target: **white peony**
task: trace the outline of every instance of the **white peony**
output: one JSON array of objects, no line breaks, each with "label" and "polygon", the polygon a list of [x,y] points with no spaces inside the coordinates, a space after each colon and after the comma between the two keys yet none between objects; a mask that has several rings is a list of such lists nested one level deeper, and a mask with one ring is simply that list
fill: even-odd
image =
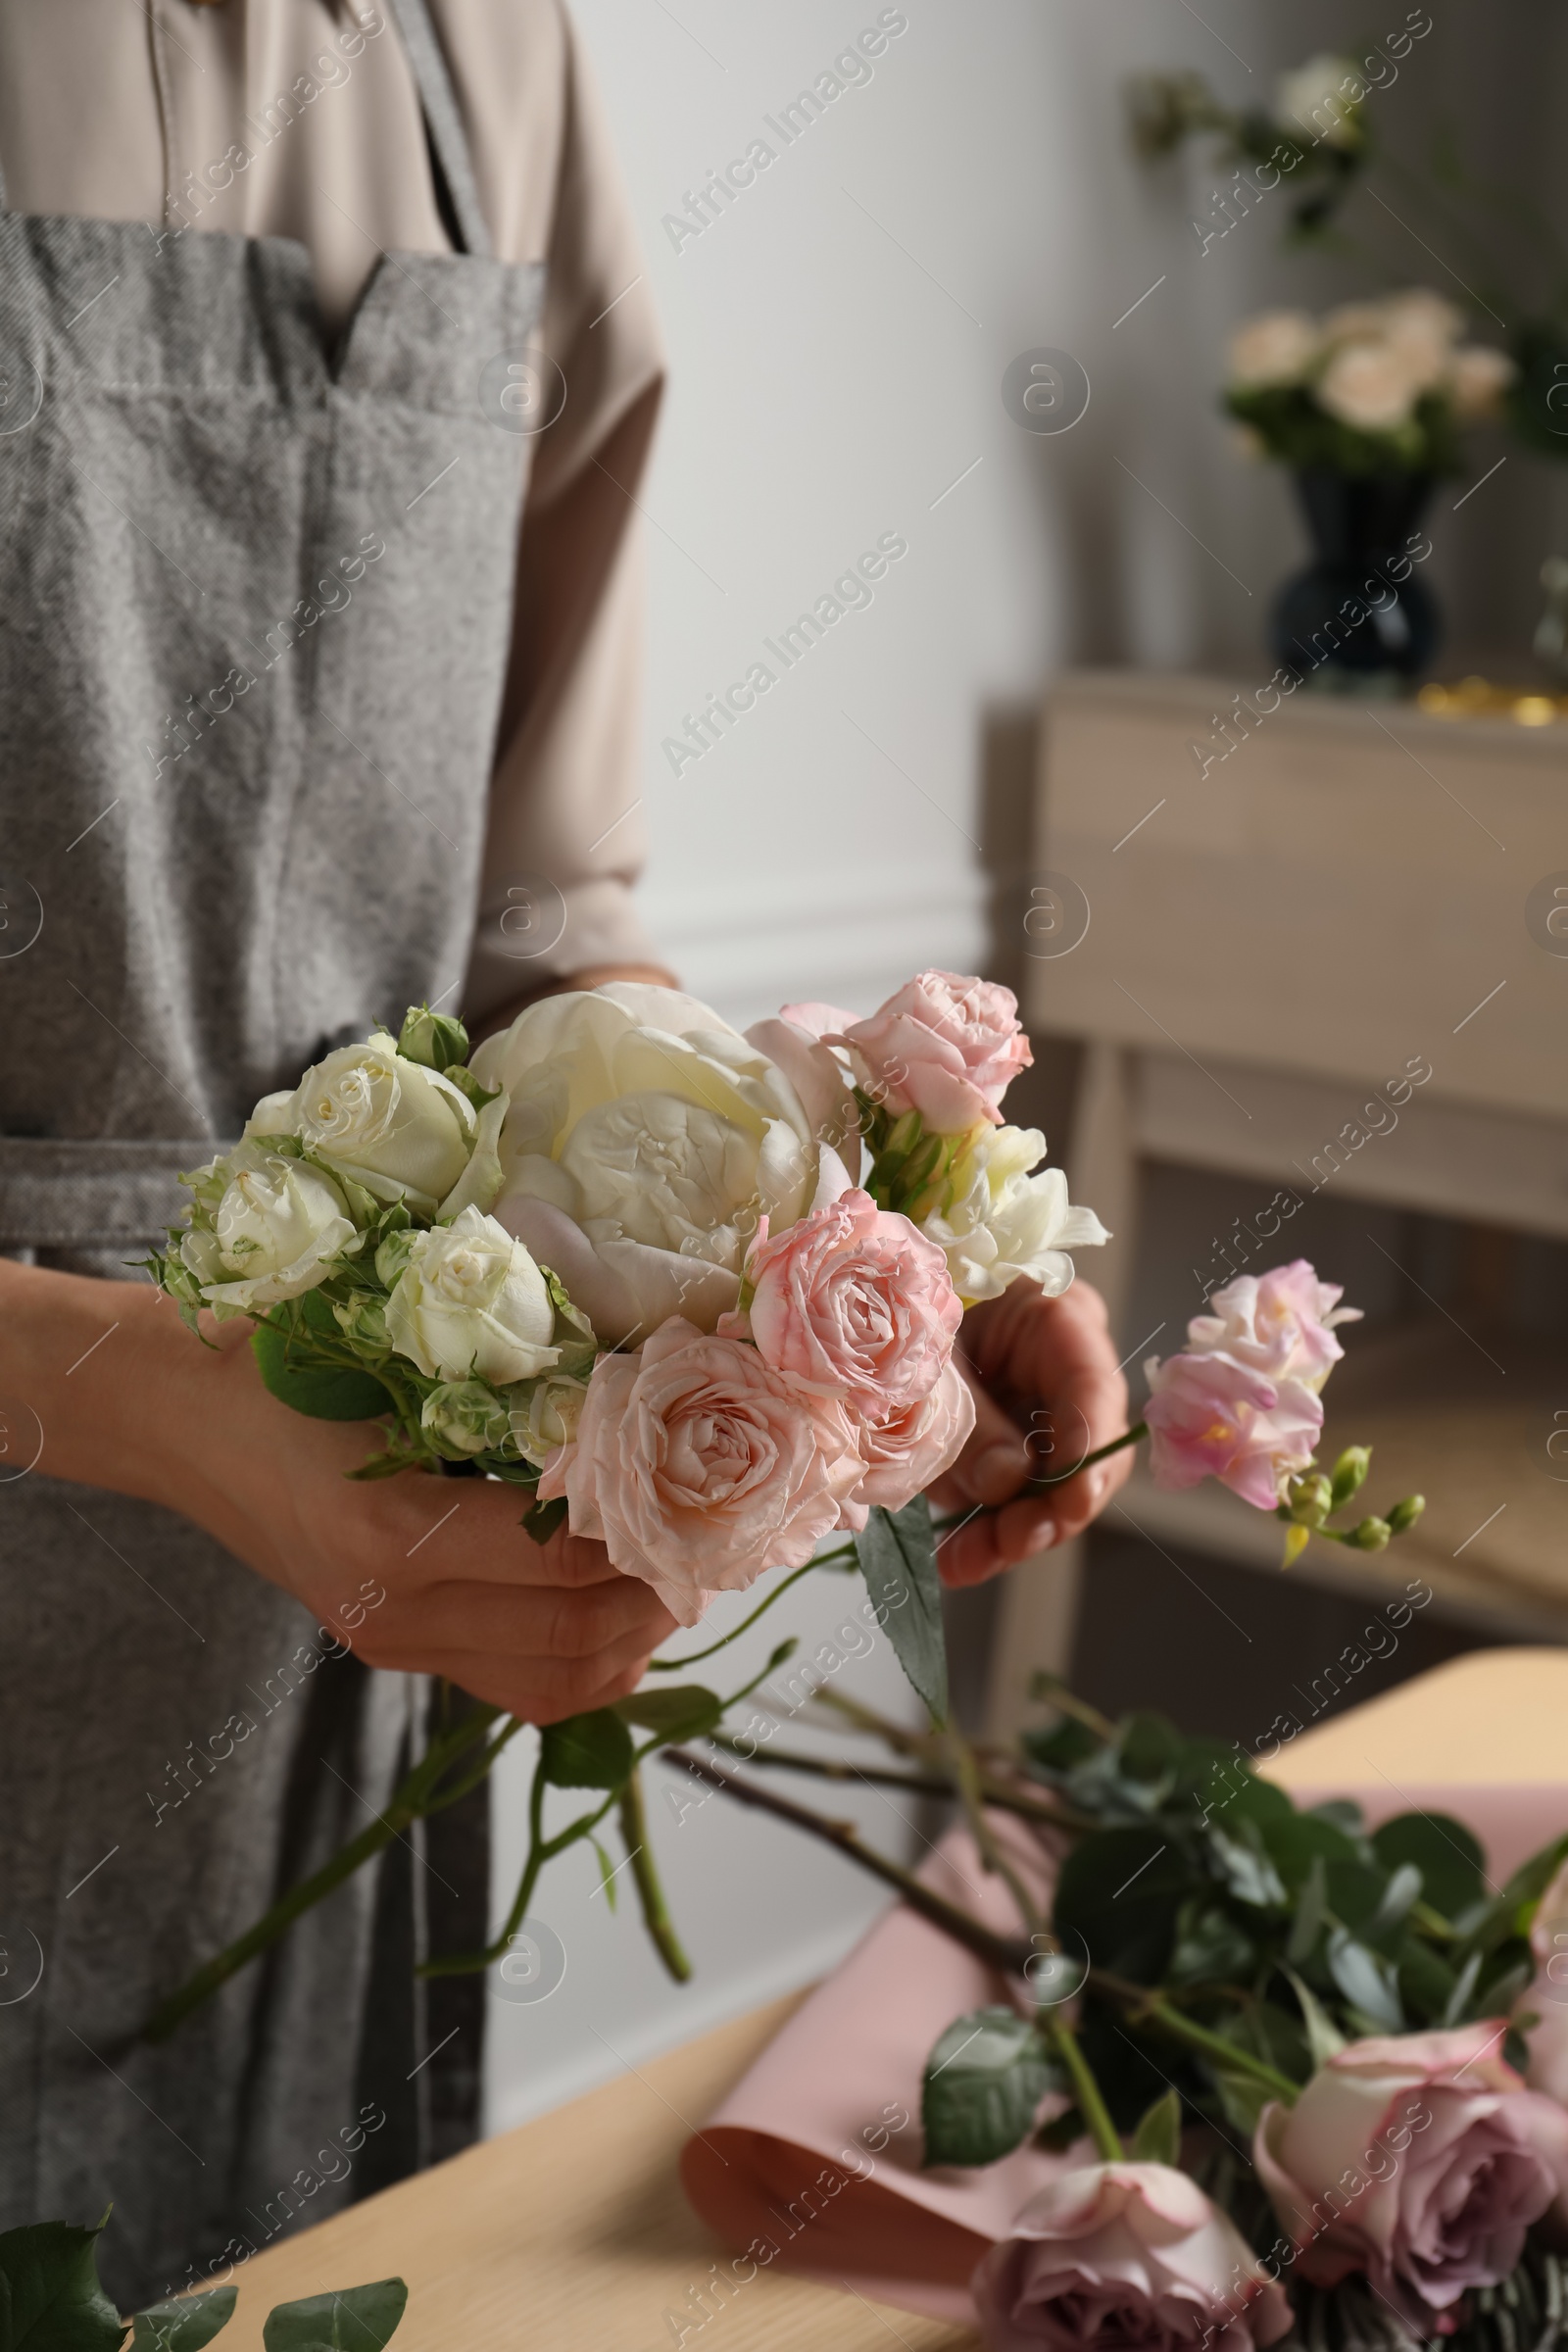
[{"label": "white peony", "polygon": [[652,986],[613,984],[599,992],[547,997],[476,1051],[471,1067],[484,1086],[504,1088],[511,1101],[499,1143],[503,1180],[493,1214],[556,1272],[603,1341],[612,1346],[649,1333],[677,1312],[705,1332],[738,1302],[741,1263],[764,1216],[775,1233],[794,1223],[811,1203],[844,1084],[830,1054],[785,1022],[760,1023],[750,1041],[690,996]]},{"label": "white peony", "polygon": [[193,1180],[212,1223],[186,1231],[177,1246],[181,1262],[196,1279],[203,1298],[221,1314],[248,1311],[293,1298],[318,1286],[329,1273],[332,1261],[358,1242],[342,1191],[326,1175],[299,1159],[243,1143],[225,1159],[214,1161]]},{"label": "white peony", "polygon": [[1229,381],[1236,390],[1298,384],[1320,354],[1322,337],[1314,320],[1303,312],[1287,310],[1267,313],[1244,323],[1232,336],[1229,346]]},{"label": "white peony", "polygon": [[1348,342],[1335,352],[1317,384],[1317,398],[1324,410],[1348,425],[1368,432],[1389,432],[1408,422],[1421,385],[1419,366],[1396,346],[1384,341]]},{"label": "white peony", "polygon": [[1044,1156],[1047,1141],[1040,1131],[1004,1126],[978,1129],[952,1172],[948,1202],[924,1215],[919,1229],[945,1251],[952,1281],[965,1306],[1002,1294],[1016,1278],[1034,1280],[1047,1296],[1060,1296],[1075,1278],[1070,1250],[1104,1244],[1110,1237],[1093,1210],[1069,1205],[1066,1176],[1056,1167],[1029,1173]]},{"label": "white peony", "polygon": [[1366,88],[1352,59],[1322,52],[1280,77],[1276,89],[1276,120],[1295,136],[1312,144],[1321,139],[1330,145],[1348,149],[1359,145],[1362,139],[1361,107]]},{"label": "white peony", "polygon": [[376,1031],[367,1042],[338,1049],[308,1070],[295,1091],[265,1097],[246,1125],[245,1136],[291,1134],[330,1166],[382,1200],[406,1200],[414,1212],[433,1216],[466,1173],[476,1134],[477,1118],[465,1094],[445,1076],[400,1056],[389,1034]]},{"label": "white peony", "polygon": [[1466,422],[1481,421],[1498,415],[1502,396],[1518,371],[1511,357],[1492,347],[1476,345],[1453,352],[1446,382],[1458,416]]},{"label": "white peony", "polygon": [[559,1352],[553,1342],[555,1311],[548,1285],[528,1250],[491,1217],[469,1205],[448,1226],[409,1236],[402,1267],[386,1304],[386,1326],[393,1348],[427,1375],[451,1382],[485,1381],[501,1386],[530,1378],[555,1366]]}]

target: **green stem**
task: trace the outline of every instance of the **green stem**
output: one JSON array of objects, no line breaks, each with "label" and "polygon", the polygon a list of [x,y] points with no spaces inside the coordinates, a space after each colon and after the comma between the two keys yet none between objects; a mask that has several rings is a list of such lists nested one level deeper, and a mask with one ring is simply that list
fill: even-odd
[{"label": "green stem", "polygon": [[1158,1992],[1093,1967],[1089,1978],[1092,1986],[1127,2003],[1134,2023],[1152,2022],[1172,2038],[1201,2053],[1229,2072],[1245,2074],[1270,2089],[1287,2104],[1294,2104],[1302,2086],[1272,2065],[1186,2016],[1168,2004]]},{"label": "green stem", "polygon": [[1033,1937],[1045,1933],[1045,1919],[1027,1887],[1003,1851],[985,1815],[981,1778],[975,1757],[956,1727],[949,1725],[942,1736],[950,1755],[967,1825],[986,1872],[1003,1879],[1022,1922]]},{"label": "green stem", "polygon": [[1102,2158],[1111,2163],[1124,2160],[1125,2151],[1099,2085],[1073,2031],[1057,2010],[1041,2019],[1041,2030],[1060,2057],[1072,2082],[1078,2107]]},{"label": "green stem", "polygon": [[[762,1748],[747,1749],[726,1734],[716,1732],[709,1736],[711,1743],[736,1759],[765,1767],[797,1771],[817,1778],[906,1790],[908,1794],[952,1798],[956,1792],[952,1778],[939,1772],[913,1773],[855,1764],[839,1758],[810,1755],[803,1751]],[[984,1802],[993,1808],[1011,1812],[1022,1818],[1065,1831],[1085,1833],[1102,1826],[1087,1817],[1068,1814],[1007,1788],[982,1772],[979,1784]]]},{"label": "green stem", "polygon": [[640,1900],[645,1927],[670,1977],[678,1984],[685,1984],[694,1972],[674,1929],[649,1842],[640,1770],[634,1770],[620,1793],[619,1820]]},{"label": "green stem", "polygon": [[703,1649],[672,1660],[654,1659],[650,1663],[649,1672],[669,1673],[680,1671],[711,1657],[742,1636],[795,1584],[814,1568],[830,1563],[840,1555],[835,1553],[810,1559],[780,1582],[760,1605],[729,1633]]},{"label": "green stem", "polygon": [[1149,1434],[1147,1422],[1140,1421],[1123,1434],[1083,1457],[1071,1470],[1030,1479],[1029,1486],[1033,1489],[1062,1484],[1077,1476],[1084,1470],[1097,1464],[1130,1446],[1135,1446]]}]

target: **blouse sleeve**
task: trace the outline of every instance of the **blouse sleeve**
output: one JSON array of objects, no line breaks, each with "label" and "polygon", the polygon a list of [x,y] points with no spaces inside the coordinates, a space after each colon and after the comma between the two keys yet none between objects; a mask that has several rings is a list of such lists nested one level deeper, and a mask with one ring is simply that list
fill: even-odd
[{"label": "blouse sleeve", "polygon": [[[541,220],[548,275],[540,343],[564,377],[564,406],[537,439],[519,537],[513,645],[498,736],[479,921],[464,1004],[470,1019],[482,1018],[549,979],[596,964],[656,961],[631,897],[644,857],[639,725],[644,610],[637,505],[662,387],[662,355],[634,228],[597,94],[565,13],[549,0],[548,27],[530,6],[529,80],[546,65],[561,78],[548,107],[535,80],[527,126],[496,119],[508,76],[482,74],[462,21],[474,24],[475,0],[446,0],[451,55],[474,136],[482,195],[506,259],[539,259]],[[488,0],[482,16],[490,33],[509,17]],[[538,175],[553,165],[553,187],[542,189]]]}]

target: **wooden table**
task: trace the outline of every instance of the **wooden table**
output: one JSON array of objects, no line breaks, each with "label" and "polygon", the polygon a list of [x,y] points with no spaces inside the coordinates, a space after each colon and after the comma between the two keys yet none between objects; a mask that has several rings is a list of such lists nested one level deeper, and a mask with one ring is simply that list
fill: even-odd
[{"label": "wooden table", "polygon": [[[686,2208],[675,2174],[680,2148],[795,2005],[787,1998],[729,2025],[557,2111],[384,2192],[257,2257],[237,2274],[241,2300],[221,2352],[261,2352],[263,2318],[273,2303],[398,2273],[411,2284],[410,2306],[393,2352],[671,2352],[677,2340],[666,2314],[694,2323],[702,2315],[690,2298],[725,2248]],[[1414,1780],[1568,1781],[1568,1651],[1520,1648],[1463,1656],[1298,1738],[1270,1769],[1286,1785],[1364,1778],[1369,1758]],[[760,2273],[683,2341],[694,2352],[971,2352],[977,2340],[966,2331],[773,2272]]]}]

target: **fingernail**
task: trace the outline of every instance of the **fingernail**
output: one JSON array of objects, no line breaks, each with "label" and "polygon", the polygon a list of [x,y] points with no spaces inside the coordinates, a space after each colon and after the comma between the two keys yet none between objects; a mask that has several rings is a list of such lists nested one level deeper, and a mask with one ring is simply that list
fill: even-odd
[{"label": "fingernail", "polygon": [[1058,1531],[1055,1521],[1047,1520],[1042,1522],[1036,1534],[1036,1548],[1040,1551],[1050,1550],[1057,1542]]},{"label": "fingernail", "polygon": [[1093,1505],[1097,1510],[1104,1500],[1108,1489],[1109,1475],[1104,1469],[1098,1469],[1091,1474],[1091,1494]]},{"label": "fingernail", "polygon": [[968,1466],[968,1482],[971,1494],[978,1502],[990,1504],[1004,1501],[1015,1494],[1027,1467],[1027,1457],[1022,1446],[999,1440],[981,1451]]}]

